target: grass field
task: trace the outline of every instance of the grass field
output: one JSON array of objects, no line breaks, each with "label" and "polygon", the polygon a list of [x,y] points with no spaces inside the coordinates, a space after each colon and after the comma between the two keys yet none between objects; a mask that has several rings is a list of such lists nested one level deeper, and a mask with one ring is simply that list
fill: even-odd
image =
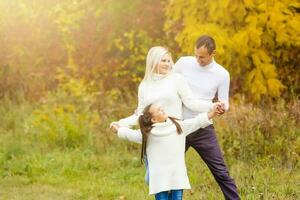
[{"label": "grass field", "polygon": [[[29,150],[18,148],[10,150],[11,155],[5,154],[2,148],[1,155],[1,166],[0,199],[6,200],[57,199],[61,200],[72,199],[98,199],[117,200],[126,199],[130,200],[147,199],[153,199],[147,195],[148,189],[144,182],[144,168],[139,161],[139,145],[128,144],[113,137],[110,146],[106,147],[104,152],[97,152],[90,150],[75,149],[66,151],[54,150],[51,152],[44,152],[33,149]],[[300,199],[300,173],[299,169],[292,170],[287,168],[283,168],[275,162],[269,159],[252,161],[251,163],[239,161],[232,158],[227,161],[231,174],[235,179],[239,188],[242,199],[280,199],[285,200]],[[193,189],[185,192],[185,199],[197,200],[204,199],[222,199],[222,194],[212,177],[209,171],[198,156],[194,150],[190,149],[187,154],[187,165],[190,179]],[[0,143],[4,143],[3,138]]]},{"label": "grass field", "polygon": [[[148,195],[148,188],[144,181],[144,167],[139,162],[140,145],[121,140],[107,129],[108,124],[115,118],[121,117],[117,113],[126,113],[133,108],[124,107],[120,110],[104,110],[102,114],[102,124],[92,131],[92,137],[89,133],[82,134],[82,131],[90,132],[87,124],[83,129],[76,119],[87,120],[86,112],[73,119],[74,114],[61,111],[55,116],[49,119],[50,108],[36,112],[37,107],[24,103],[17,105],[7,102],[0,103],[0,200],[74,200],[78,199],[87,200],[141,200],[154,199]],[[251,200],[270,200],[295,200],[300,199],[300,170],[299,166],[300,136],[298,102],[296,106],[279,103],[274,107],[267,109],[244,104],[231,106],[230,112],[223,117],[215,121],[218,138],[224,152],[224,156],[230,172],[237,184],[242,199]],[[215,200],[223,199],[222,193],[213,178],[206,166],[194,150],[190,148],[186,155],[186,161],[192,189],[184,192],[184,200]],[[42,117],[47,114],[48,118],[41,118],[37,127],[41,127],[43,138],[28,129],[28,119],[32,118],[32,113],[36,113]],[[63,134],[53,140],[52,130]],[[81,130],[80,135],[75,130]],[[34,115],[33,119],[40,119]]]}]

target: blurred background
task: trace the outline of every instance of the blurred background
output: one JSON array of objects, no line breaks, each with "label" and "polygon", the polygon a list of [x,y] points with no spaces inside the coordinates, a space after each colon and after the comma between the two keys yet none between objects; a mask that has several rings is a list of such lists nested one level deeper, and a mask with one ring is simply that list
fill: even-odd
[{"label": "blurred background", "polygon": [[[300,87],[300,2],[296,0],[214,0],[98,0],[0,0],[0,199],[150,199],[147,186],[143,182],[144,167],[139,162],[140,146],[120,140],[108,130],[109,123],[131,114],[137,105],[137,87],[143,77],[145,65],[145,59],[148,49],[157,45],[169,47],[175,62],[180,56],[193,55],[194,42],[201,34],[209,34],[215,38],[217,45],[216,61],[225,67],[231,74],[230,103],[230,111],[225,115],[215,120],[218,138],[231,174],[237,182],[242,199],[300,199],[300,189],[300,103],[299,99]],[[193,189],[185,192],[185,199],[223,199],[221,192],[209,171],[192,149],[187,154],[187,165]]]}]

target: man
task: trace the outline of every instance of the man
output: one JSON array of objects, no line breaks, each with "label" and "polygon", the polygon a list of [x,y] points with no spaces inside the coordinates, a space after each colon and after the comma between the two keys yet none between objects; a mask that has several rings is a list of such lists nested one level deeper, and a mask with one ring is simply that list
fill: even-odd
[{"label": "man", "polygon": [[[230,79],[228,71],[214,60],[214,56],[216,52],[216,45],[214,39],[208,35],[203,35],[196,41],[195,48],[195,56],[191,56],[181,57],[176,63],[174,68],[175,72],[182,74],[185,78],[196,97],[202,100],[210,101],[211,102],[217,93],[218,100],[225,104],[225,110],[228,110],[229,106],[229,89]],[[188,150],[190,146],[196,150],[208,167],[219,185],[224,195],[225,199],[231,200],[240,199],[238,195],[237,188],[232,178],[230,177],[226,166],[223,157],[220,147],[218,143],[213,125],[208,127],[199,129],[186,137],[186,150]],[[188,108],[184,107],[183,116],[186,119],[194,117],[197,113],[190,111]]]},{"label": "man", "polygon": [[[223,102],[225,106],[225,110],[228,110],[229,105],[228,101],[229,97],[229,74],[226,69],[225,69],[214,61],[214,57],[216,50],[216,46],[214,40],[208,36],[201,36],[196,43],[195,49],[196,57],[190,56],[181,58],[175,63],[174,71],[183,75],[190,86],[194,94],[198,99],[211,102],[217,92],[217,95],[219,101]],[[236,186],[233,180],[229,175],[215,134],[214,128],[212,125],[204,129],[200,129],[189,135],[186,140],[186,150],[191,146],[195,149],[210,169],[221,189],[226,199],[234,200],[239,198]],[[191,111],[184,107],[183,114],[183,118],[186,119],[193,117],[198,114]],[[134,141],[136,137],[141,137],[141,134],[135,130],[131,130],[133,133],[128,135],[127,140]],[[136,123],[136,114],[124,119],[125,124]],[[118,123],[114,122],[111,125],[112,130],[116,133],[121,122],[120,120]],[[148,177],[148,169],[146,175],[146,182]],[[219,114],[226,112],[221,110]]]}]

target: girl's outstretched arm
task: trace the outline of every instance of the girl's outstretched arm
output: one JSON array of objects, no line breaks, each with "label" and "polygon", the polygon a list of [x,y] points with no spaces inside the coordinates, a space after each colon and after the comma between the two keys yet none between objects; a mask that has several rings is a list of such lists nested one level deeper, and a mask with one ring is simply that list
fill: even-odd
[{"label": "girl's outstretched arm", "polygon": [[212,121],[209,119],[208,114],[209,113],[201,113],[196,116],[196,117],[182,121],[179,121],[180,124],[183,131],[183,132],[186,136],[200,128],[204,128],[212,124]]},{"label": "girl's outstretched arm", "polygon": [[134,130],[127,127],[120,127],[119,129],[118,127],[118,131],[117,133],[119,138],[133,142],[141,144],[142,142],[142,135],[140,131],[141,130]]}]

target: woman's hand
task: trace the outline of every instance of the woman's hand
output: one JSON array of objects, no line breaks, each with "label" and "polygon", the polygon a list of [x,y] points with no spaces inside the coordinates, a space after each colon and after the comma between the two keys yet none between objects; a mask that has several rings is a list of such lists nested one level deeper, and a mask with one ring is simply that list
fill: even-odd
[{"label": "woman's hand", "polygon": [[119,128],[120,128],[120,125],[116,122],[112,122],[110,125],[110,129],[113,133],[117,133]]}]

